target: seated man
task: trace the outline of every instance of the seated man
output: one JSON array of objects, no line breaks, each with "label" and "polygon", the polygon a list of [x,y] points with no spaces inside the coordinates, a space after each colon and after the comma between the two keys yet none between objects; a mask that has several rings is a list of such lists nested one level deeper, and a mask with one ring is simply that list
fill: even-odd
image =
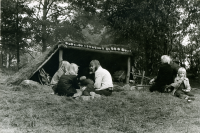
[{"label": "seated man", "polygon": [[92,60],[90,63],[90,73],[95,73],[95,84],[94,82],[95,93],[98,94],[102,95],[109,96],[112,94],[113,86],[112,78],[110,73],[105,69],[102,68],[98,60]]}]

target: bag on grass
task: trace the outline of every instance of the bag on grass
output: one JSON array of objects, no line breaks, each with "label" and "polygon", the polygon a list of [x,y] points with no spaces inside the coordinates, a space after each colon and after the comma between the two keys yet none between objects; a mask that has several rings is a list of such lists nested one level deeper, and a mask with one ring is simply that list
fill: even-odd
[{"label": "bag on grass", "polygon": [[125,72],[124,70],[119,70],[121,71],[116,71],[113,75],[113,80],[115,81],[119,81],[120,82],[124,81],[126,77]]},{"label": "bag on grass", "polygon": [[42,84],[49,85],[50,83],[50,77],[48,73],[47,74],[43,68],[42,67],[39,71],[39,75],[38,76],[41,84],[44,85]]}]

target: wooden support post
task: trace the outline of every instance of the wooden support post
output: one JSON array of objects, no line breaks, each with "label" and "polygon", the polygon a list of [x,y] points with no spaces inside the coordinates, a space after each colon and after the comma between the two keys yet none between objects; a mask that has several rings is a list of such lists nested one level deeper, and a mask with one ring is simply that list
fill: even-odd
[{"label": "wooden support post", "polygon": [[59,49],[59,69],[61,65],[61,64],[63,60],[63,50],[61,49]]},{"label": "wooden support post", "polygon": [[127,71],[126,82],[128,85],[130,77],[131,63],[131,57],[129,55],[127,62]]},{"label": "wooden support post", "polygon": [[145,71],[144,70],[142,74],[141,85],[143,85],[144,75],[145,75]]}]

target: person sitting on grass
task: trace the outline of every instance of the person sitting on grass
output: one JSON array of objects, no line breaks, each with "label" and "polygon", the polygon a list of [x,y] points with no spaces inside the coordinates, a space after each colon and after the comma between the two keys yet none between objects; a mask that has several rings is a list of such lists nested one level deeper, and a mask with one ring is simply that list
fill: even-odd
[{"label": "person sitting on grass", "polygon": [[169,56],[167,55],[163,55],[161,58],[161,62],[162,64],[159,69],[158,74],[156,79],[153,79],[149,82],[151,83],[155,82],[150,88],[150,92],[157,91],[162,92],[160,93],[167,92],[169,91],[166,91],[166,87],[172,83],[173,83],[173,70],[171,66],[170,67],[170,62],[171,60]]},{"label": "person sitting on grass", "polygon": [[69,71],[68,71],[60,77],[60,78],[58,82],[57,86],[55,90],[55,93],[59,95],[60,96],[72,96],[77,92],[76,89],[80,89],[79,84],[78,86],[78,81],[77,77],[78,69],[79,66],[74,63],[71,63],[69,69]]},{"label": "person sitting on grass", "polygon": [[[168,57],[170,58],[170,63],[169,64],[171,67],[173,71],[173,82],[174,80],[177,75],[178,69],[180,68],[179,64],[179,60],[177,59],[171,59],[169,55]],[[172,92],[173,91],[173,87],[169,86],[165,89],[165,92]],[[154,78],[150,80],[149,84],[153,84],[154,81],[156,81],[157,76],[155,77]]]},{"label": "person sitting on grass", "polygon": [[94,82],[92,80],[88,79],[86,79],[86,76],[81,76],[79,79],[79,85],[80,89],[75,90],[78,92],[73,95],[74,98],[79,97],[83,95],[86,96],[90,96],[90,95],[89,91],[92,90],[90,91],[94,91]]},{"label": "person sitting on grass", "polygon": [[94,84],[95,92],[92,93],[93,96],[94,93],[106,96],[110,96],[112,94],[113,88],[113,84],[111,75],[109,71],[101,67],[100,62],[97,60],[92,60],[90,63],[90,73],[94,73],[95,77],[95,82]]},{"label": "person sitting on grass", "polygon": [[77,89],[77,93],[76,93],[72,96],[75,98],[82,96],[92,96],[92,98],[96,98],[94,97],[98,98],[101,96],[95,93],[94,83],[93,80],[92,80],[88,78],[85,77],[87,76],[82,76],[80,77],[80,81],[79,83],[80,89]]},{"label": "person sitting on grass", "polygon": [[189,81],[189,80],[186,76],[186,69],[182,67],[178,69],[178,73],[176,78],[175,79],[173,84],[171,85],[175,88],[174,89],[172,93],[173,95],[182,99],[186,99],[189,102],[195,99],[194,98],[193,96],[195,96],[189,91],[191,91],[191,87]]},{"label": "person sitting on grass", "polygon": [[94,87],[94,83],[91,79],[87,79],[85,78],[87,77],[84,76],[80,77],[80,87],[81,85],[80,89],[81,87],[83,91],[83,94],[82,95],[86,96],[90,96],[90,92],[94,92],[95,91]]},{"label": "person sitting on grass", "polygon": [[68,72],[70,68],[70,63],[67,61],[62,61],[61,64],[60,68],[58,70],[54,75],[50,83],[55,94],[55,90],[57,86],[57,84],[60,78],[63,74],[68,73]]}]

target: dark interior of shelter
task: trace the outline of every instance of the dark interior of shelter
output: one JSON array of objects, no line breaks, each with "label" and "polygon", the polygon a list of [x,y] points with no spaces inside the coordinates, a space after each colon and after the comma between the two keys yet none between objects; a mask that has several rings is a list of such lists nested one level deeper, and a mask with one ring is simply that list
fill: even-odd
[{"label": "dark interior of shelter", "polygon": [[[90,75],[89,74],[89,65],[91,60],[99,60],[100,63],[102,67],[108,70],[113,76],[114,72],[121,70],[127,71],[127,61],[128,57],[129,56],[115,53],[104,53],[93,51],[86,51],[79,49],[63,49],[63,60],[65,60],[69,62],[70,63],[74,63],[78,65],[79,67],[78,77],[79,76],[85,76],[90,78],[92,76]],[[42,68],[52,77],[55,74],[59,67],[59,49],[51,58]],[[39,74],[38,70],[31,78],[31,80],[33,80],[39,82],[38,76]]]}]

